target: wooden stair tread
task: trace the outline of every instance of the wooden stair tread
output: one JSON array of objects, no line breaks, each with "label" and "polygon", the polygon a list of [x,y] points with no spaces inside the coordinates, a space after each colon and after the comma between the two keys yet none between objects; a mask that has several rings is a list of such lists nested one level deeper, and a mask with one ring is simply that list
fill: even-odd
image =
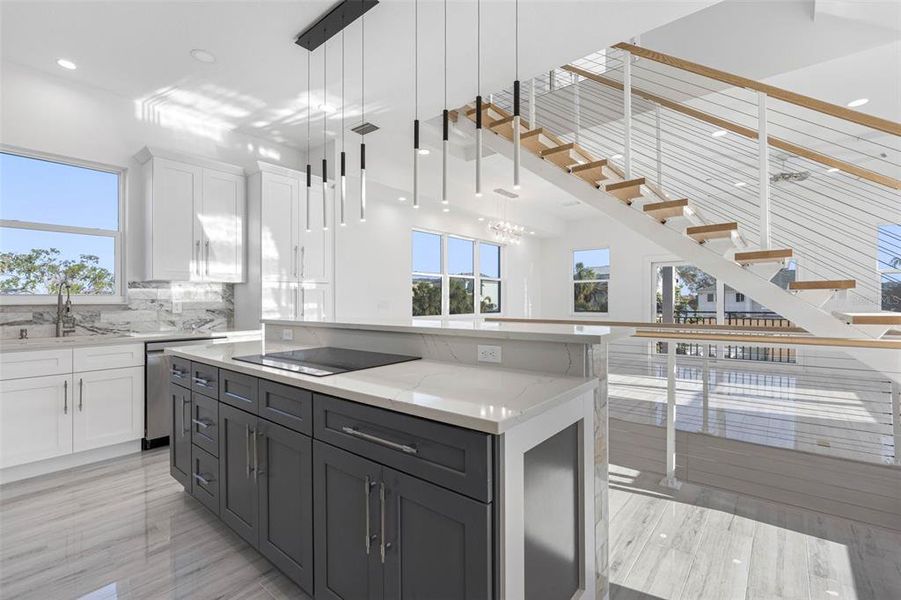
[{"label": "wooden stair tread", "polygon": [[875,312],[834,312],[833,315],[849,324],[874,325],[901,325],[901,313],[897,312],[879,311]]},{"label": "wooden stair tread", "polygon": [[685,232],[686,235],[699,242],[703,242],[708,240],[730,238],[733,234],[737,233],[738,225],[736,222],[721,223],[688,227]]},{"label": "wooden stair tread", "polygon": [[570,168],[570,173],[597,187],[600,181],[607,178],[602,168],[607,165],[607,159],[600,159],[576,165]]},{"label": "wooden stair tread", "polygon": [[512,123],[514,118],[513,116],[504,117],[493,121],[488,124],[488,129],[493,129],[503,125]]},{"label": "wooden stair tread", "polygon": [[734,255],[735,262],[745,265],[754,263],[771,262],[779,262],[793,257],[793,249],[770,249],[768,250],[762,250],[739,252]]},{"label": "wooden stair tread", "polygon": [[687,198],[679,199],[650,203],[643,206],[643,211],[647,214],[652,216],[663,222],[670,218],[682,216],[685,214],[689,202]]},{"label": "wooden stair tread", "polygon": [[526,131],[521,134],[521,140],[535,136],[543,134],[544,132],[543,128],[539,128],[533,129]]},{"label": "wooden stair tread", "polygon": [[856,280],[811,280],[809,281],[795,281],[789,283],[789,290],[833,290],[852,289],[856,287]]},{"label": "wooden stair tread", "polygon": [[560,145],[542,150],[538,153],[541,157],[553,163],[562,168],[567,169],[576,164],[579,163],[579,159],[574,156],[573,151],[575,147],[574,143],[565,143]]},{"label": "wooden stair tread", "polygon": [[633,199],[641,197],[641,185],[644,185],[645,179],[642,177],[608,184],[604,186],[604,190],[626,204],[631,205]]},{"label": "wooden stair tread", "polygon": [[643,178],[639,178],[612,183],[605,186],[605,190],[609,192],[632,187],[643,185],[645,184],[645,178],[641,177]]},{"label": "wooden stair tread", "polygon": [[545,149],[541,152],[541,156],[544,157],[558,153],[568,151],[574,148],[574,143],[566,143],[561,145]]},{"label": "wooden stair tread", "polygon": [[599,168],[607,165],[607,159],[601,159],[573,166],[570,171],[575,174],[583,171],[595,168]]},{"label": "wooden stair tread", "polygon": [[[485,112],[492,108],[493,108],[493,104],[486,102],[482,102],[482,111]],[[474,106],[466,110],[466,116],[474,116],[476,112],[476,107]]]}]

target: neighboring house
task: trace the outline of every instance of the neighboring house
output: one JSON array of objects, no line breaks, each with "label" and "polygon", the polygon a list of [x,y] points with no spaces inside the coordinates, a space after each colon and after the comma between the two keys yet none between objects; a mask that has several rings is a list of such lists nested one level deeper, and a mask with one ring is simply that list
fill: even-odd
[{"label": "neighboring house", "polygon": [[[725,288],[725,312],[742,312],[746,313],[769,312],[766,308],[741,293],[736,291],[727,285]],[[698,312],[705,312],[716,313],[715,287],[708,287],[699,291],[698,298]]]}]

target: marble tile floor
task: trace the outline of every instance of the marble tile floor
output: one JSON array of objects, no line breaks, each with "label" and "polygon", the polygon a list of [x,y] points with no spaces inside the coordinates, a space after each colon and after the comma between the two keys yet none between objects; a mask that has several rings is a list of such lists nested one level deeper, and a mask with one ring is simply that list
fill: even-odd
[{"label": "marble tile floor", "polygon": [[901,598],[901,532],[881,528],[719,490],[686,483],[676,492],[658,486],[661,474],[637,471],[613,465],[610,472],[611,560],[611,600],[893,600]]},{"label": "marble tile floor", "polygon": [[[289,599],[310,600],[296,586],[195,501],[169,475],[168,453],[165,448],[0,487],[0,599],[64,600],[86,598],[94,600],[171,598],[257,600]],[[611,554],[612,600],[728,600],[835,599],[884,600],[901,598],[901,533],[688,484],[674,495],[656,485],[659,475],[611,467]]]}]

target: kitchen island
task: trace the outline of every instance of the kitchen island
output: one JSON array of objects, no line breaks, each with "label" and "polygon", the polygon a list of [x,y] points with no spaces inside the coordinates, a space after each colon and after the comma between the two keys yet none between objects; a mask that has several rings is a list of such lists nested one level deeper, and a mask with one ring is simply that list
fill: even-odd
[{"label": "kitchen island", "polygon": [[[172,348],[173,430],[186,433],[172,445],[173,474],[204,504],[316,598],[397,597],[502,598],[607,598],[606,403],[606,345],[613,338],[629,333],[601,327],[551,326],[467,322],[343,323],[269,321],[260,342]],[[235,357],[313,347],[328,347],[417,356],[422,359],[320,378],[242,361]],[[478,362],[479,355],[500,363]]]}]

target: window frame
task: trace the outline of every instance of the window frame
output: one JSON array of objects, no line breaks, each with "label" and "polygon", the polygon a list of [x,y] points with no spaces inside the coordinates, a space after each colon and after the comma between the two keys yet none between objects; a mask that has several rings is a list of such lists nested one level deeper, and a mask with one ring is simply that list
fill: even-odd
[{"label": "window frame", "polygon": [[[0,152],[17,156],[114,174],[118,177],[118,230],[113,230],[16,220],[0,219],[0,228],[25,229],[39,231],[109,237],[114,239],[114,260],[115,268],[114,277],[115,293],[110,295],[71,295],[72,304],[90,305],[109,304],[122,304],[126,302],[126,289],[127,281],[126,272],[127,176],[128,168],[39,151],[6,144],[0,144]],[[57,294],[0,294],[0,306],[29,305],[42,305],[53,304],[56,300]]]},{"label": "window frame", "polygon": [[[598,315],[603,316],[609,315],[610,293],[610,282],[612,278],[612,254],[610,246],[604,246],[582,247],[571,248],[568,255],[569,263],[567,264],[569,284],[570,310],[571,316],[577,317],[585,315],[592,316]],[[575,253],[587,251],[596,251],[599,250],[606,250],[608,254],[608,268],[610,268],[607,279],[601,279],[579,280],[575,279],[574,270]],[[607,282],[607,296],[608,302],[607,311],[576,311],[575,300],[575,285],[578,283],[594,283],[597,282]]]},{"label": "window frame", "polygon": [[[505,271],[504,246],[497,242],[475,237],[417,227],[412,227],[411,231],[410,246],[411,282],[413,277],[441,277],[441,315],[425,315],[413,316],[411,307],[411,318],[416,319],[459,319],[478,318],[484,315],[497,317],[503,316],[505,306],[503,289],[505,277]],[[441,250],[440,263],[441,273],[430,273],[413,271],[412,236],[416,232],[440,236]],[[473,276],[449,274],[448,269],[448,242],[450,238],[471,242],[473,246]],[[465,279],[473,281],[474,290],[473,297],[473,312],[462,314],[450,314],[450,281],[453,278]],[[499,270],[499,278],[481,276],[480,247],[482,243],[498,246]],[[482,280],[497,282],[499,287],[500,310],[497,312],[481,313],[481,284]]]}]

